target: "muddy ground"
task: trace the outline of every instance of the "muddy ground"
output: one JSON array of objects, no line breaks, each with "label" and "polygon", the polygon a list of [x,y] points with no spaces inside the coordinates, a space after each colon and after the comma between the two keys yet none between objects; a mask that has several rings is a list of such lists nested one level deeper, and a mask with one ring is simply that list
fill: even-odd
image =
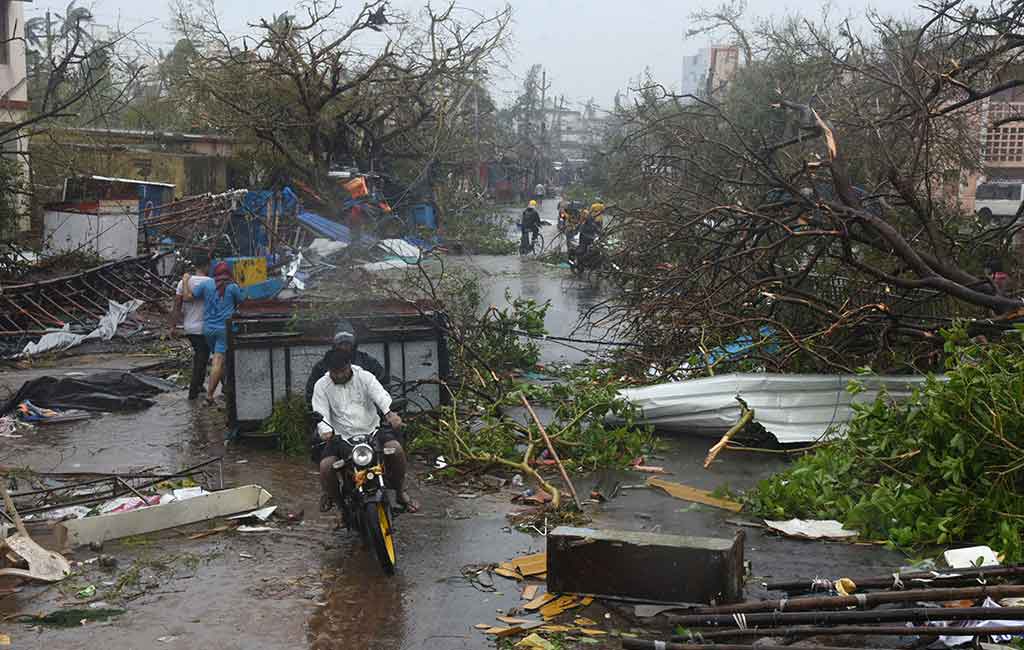
[{"label": "muddy ground", "polygon": [[[421,512],[397,519],[398,575],[388,578],[358,541],[334,529],[335,517],[318,513],[319,486],[311,464],[273,452],[225,442],[225,413],[190,403],[181,391],[157,396],[155,406],[138,414],[105,414],[84,422],[37,428],[24,438],[0,440],[0,464],[46,471],[118,471],[157,466],[171,471],[223,454],[223,476],[228,487],[258,483],[272,493],[280,511],[304,515],[301,523],[276,522],[271,533],[220,533],[193,540],[188,535],[217,526],[215,522],[107,544],[100,552],[80,548],[69,556],[84,563],[101,554],[116,559],[114,568],[85,563],[67,581],[48,587],[27,585],[17,594],[0,597],[0,632],[11,636],[13,648],[97,649],[188,648],[250,649],[259,648],[346,648],[450,650],[495,647],[495,643],[472,627],[479,623],[495,623],[495,615],[521,605],[520,584],[494,575],[493,589],[466,579],[462,570],[543,549],[544,540],[509,528],[505,515],[518,507],[511,504],[512,488],[487,493],[478,485],[441,485],[425,458],[418,461],[411,488],[423,506]],[[757,528],[747,528],[746,556],[754,572],[747,591],[760,596],[760,578],[773,577],[884,573],[904,558],[879,547],[791,540],[767,535]],[[677,500],[646,489],[631,489],[606,504],[589,508],[593,526],[731,538],[743,516]],[[513,294],[553,300],[547,326],[553,334],[569,334],[580,313],[601,297],[598,290],[570,277],[567,271],[512,257],[479,257],[460,260],[485,272],[493,301],[499,302],[507,286]],[[710,490],[724,485],[740,491],[783,466],[777,456],[726,452],[709,472],[700,467],[711,441],[697,438],[664,439],[657,463],[668,467],[674,480]],[[0,372],[0,387],[7,391],[40,374],[115,368],[131,369],[153,362],[153,358],[109,355],[68,359],[51,368]],[[105,622],[64,629],[38,626],[9,618],[17,614],[42,614],[64,606],[94,606],[124,606],[126,612]],[[604,630],[644,632],[643,626],[626,616],[632,610],[595,603],[583,614],[600,622]],[[575,362],[586,353],[548,341],[543,347],[545,362]],[[642,484],[644,475],[623,473],[626,484]],[[580,478],[580,491],[589,492],[594,478]],[[544,205],[544,217],[552,221],[554,200]],[[79,598],[76,593],[92,584],[94,596]],[[582,647],[618,647],[614,640]],[[567,639],[562,647],[576,647],[578,643]]]}]

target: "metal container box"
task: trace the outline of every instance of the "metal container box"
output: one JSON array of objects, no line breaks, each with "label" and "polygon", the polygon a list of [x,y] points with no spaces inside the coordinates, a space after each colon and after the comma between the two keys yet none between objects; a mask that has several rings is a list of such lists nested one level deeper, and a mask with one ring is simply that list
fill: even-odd
[{"label": "metal container box", "polygon": [[247,311],[229,321],[227,375],[228,410],[232,426],[240,430],[253,430],[272,414],[273,404],[291,394],[304,395],[307,380],[314,365],[321,360],[331,345],[336,324],[341,318],[350,321],[356,329],[359,348],[379,361],[392,381],[386,388],[396,397],[406,397],[409,402],[406,410],[413,412],[436,408],[447,396],[438,382],[447,378],[449,358],[444,334],[433,314],[414,311],[388,303],[371,305],[354,314],[341,313],[321,321],[298,321],[283,313],[253,313],[253,308],[258,306],[246,303]]}]

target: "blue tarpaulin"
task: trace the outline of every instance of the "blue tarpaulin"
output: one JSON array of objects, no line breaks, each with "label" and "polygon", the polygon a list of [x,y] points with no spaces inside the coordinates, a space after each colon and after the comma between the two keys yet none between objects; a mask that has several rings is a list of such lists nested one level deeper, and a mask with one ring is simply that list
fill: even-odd
[{"label": "blue tarpaulin", "polygon": [[351,243],[351,230],[346,226],[312,212],[304,211],[297,215],[298,220],[303,224],[324,237],[347,244]]}]

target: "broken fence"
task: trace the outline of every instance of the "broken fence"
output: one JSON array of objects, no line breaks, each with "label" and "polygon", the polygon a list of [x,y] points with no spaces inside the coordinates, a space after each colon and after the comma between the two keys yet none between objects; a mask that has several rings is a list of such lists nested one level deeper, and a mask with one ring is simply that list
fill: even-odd
[{"label": "broken fence", "polygon": [[101,265],[75,274],[34,283],[5,286],[0,294],[0,337],[40,335],[68,324],[88,330],[109,311],[108,299],[120,302],[139,300],[145,303],[158,303],[174,296],[174,288],[152,270],[153,257],[141,256]]}]

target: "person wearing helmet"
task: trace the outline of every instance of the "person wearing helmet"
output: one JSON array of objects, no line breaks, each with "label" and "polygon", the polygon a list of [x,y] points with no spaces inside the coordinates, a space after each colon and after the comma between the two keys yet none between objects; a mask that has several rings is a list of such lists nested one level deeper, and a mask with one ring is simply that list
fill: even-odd
[{"label": "person wearing helmet", "polygon": [[[389,382],[384,368],[378,361],[368,354],[357,349],[357,339],[354,328],[348,320],[342,320],[337,325],[333,339],[333,347],[351,352],[353,364],[369,372],[382,384],[386,386]],[[308,377],[305,389],[306,404],[311,404],[316,382],[329,371],[328,356],[330,352],[330,348],[321,360],[315,364]]]},{"label": "person wearing helmet", "polygon": [[520,225],[522,233],[521,238],[520,253],[525,254],[529,252],[533,249],[534,241],[539,233],[541,224],[541,219],[537,207],[537,200],[531,200],[527,208],[523,211]]}]

